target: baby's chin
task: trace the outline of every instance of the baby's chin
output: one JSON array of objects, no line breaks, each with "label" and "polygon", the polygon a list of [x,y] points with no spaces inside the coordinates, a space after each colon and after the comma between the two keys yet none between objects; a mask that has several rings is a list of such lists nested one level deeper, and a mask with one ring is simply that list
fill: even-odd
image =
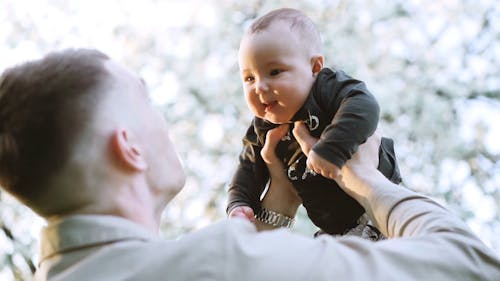
[{"label": "baby's chin", "polygon": [[289,120],[276,118],[262,118],[269,122],[271,122],[271,123],[280,125],[282,124],[293,123]]},{"label": "baby's chin", "polygon": [[256,114],[257,118],[258,117],[274,124],[284,124],[291,123],[293,122],[289,120],[292,118],[284,118],[281,116],[277,116],[273,114],[265,113],[265,112],[262,114]]}]

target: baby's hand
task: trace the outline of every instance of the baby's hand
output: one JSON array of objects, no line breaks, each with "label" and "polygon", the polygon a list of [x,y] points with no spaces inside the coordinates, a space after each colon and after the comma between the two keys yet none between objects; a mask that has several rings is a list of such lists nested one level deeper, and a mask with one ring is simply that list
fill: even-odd
[{"label": "baby's hand", "polygon": [[309,155],[307,161],[307,165],[309,168],[327,178],[334,179],[336,179],[340,174],[340,168],[336,165],[323,158],[317,154],[312,150],[310,150]]},{"label": "baby's hand", "polygon": [[327,178],[334,179],[338,177],[340,173],[340,168],[315,153],[311,148],[317,143],[318,139],[310,135],[309,131],[304,123],[299,121],[300,122],[295,122],[293,133],[299,144],[303,152],[308,158],[306,163],[308,168],[323,176]]},{"label": "baby's hand", "polygon": [[252,222],[256,221],[255,220],[253,209],[247,206],[239,206],[237,207],[236,207],[232,210],[231,211],[229,215],[230,218],[234,217],[238,217],[242,218],[247,219]]}]

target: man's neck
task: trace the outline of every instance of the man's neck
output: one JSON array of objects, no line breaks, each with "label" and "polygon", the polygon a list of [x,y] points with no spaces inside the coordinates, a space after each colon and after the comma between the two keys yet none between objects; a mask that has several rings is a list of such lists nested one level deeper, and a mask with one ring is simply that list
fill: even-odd
[{"label": "man's neck", "polygon": [[75,215],[108,215],[120,217],[135,222],[156,235],[159,231],[159,227],[161,211],[158,211],[157,204],[149,188],[143,185],[129,184],[130,185],[115,186],[111,188],[104,187],[98,190],[102,193],[100,195],[96,195],[93,201],[74,208],[69,211],[45,217],[48,222],[61,219],[66,216]]}]

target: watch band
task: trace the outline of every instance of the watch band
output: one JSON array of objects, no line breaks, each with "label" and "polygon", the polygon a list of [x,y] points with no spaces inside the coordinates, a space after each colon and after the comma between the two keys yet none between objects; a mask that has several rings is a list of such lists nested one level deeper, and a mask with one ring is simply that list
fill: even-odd
[{"label": "watch band", "polygon": [[277,227],[282,227],[291,228],[293,225],[295,220],[292,218],[271,210],[262,207],[260,212],[255,216],[258,220],[267,224]]}]

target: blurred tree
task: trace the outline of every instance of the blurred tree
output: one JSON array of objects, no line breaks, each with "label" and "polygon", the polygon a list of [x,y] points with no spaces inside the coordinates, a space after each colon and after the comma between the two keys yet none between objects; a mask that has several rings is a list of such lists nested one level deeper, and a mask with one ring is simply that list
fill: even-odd
[{"label": "blurred tree", "polygon": [[[287,6],[303,10],[316,22],[323,36],[327,65],[340,68],[365,82],[378,99],[382,110],[381,126],[385,135],[394,138],[405,185],[435,198],[461,216],[483,240],[500,254],[500,243],[496,240],[500,235],[500,146],[497,140],[500,130],[495,123],[500,117],[500,4],[496,0],[368,1],[287,1],[183,0],[113,1],[4,0],[0,4],[0,68],[40,56],[49,51],[69,47],[91,47],[98,48],[141,74],[148,83],[153,100],[163,109],[171,127],[171,132],[186,169],[188,180],[185,188],[165,211],[162,222],[162,234],[168,238],[176,237],[225,217],[225,187],[237,162],[241,138],[252,116],[244,103],[237,63],[237,49],[243,30],[255,17],[275,8]],[[43,222],[4,193],[0,193],[0,280],[26,280],[37,261],[37,233]],[[295,231],[311,236],[315,230],[301,210]]]}]

